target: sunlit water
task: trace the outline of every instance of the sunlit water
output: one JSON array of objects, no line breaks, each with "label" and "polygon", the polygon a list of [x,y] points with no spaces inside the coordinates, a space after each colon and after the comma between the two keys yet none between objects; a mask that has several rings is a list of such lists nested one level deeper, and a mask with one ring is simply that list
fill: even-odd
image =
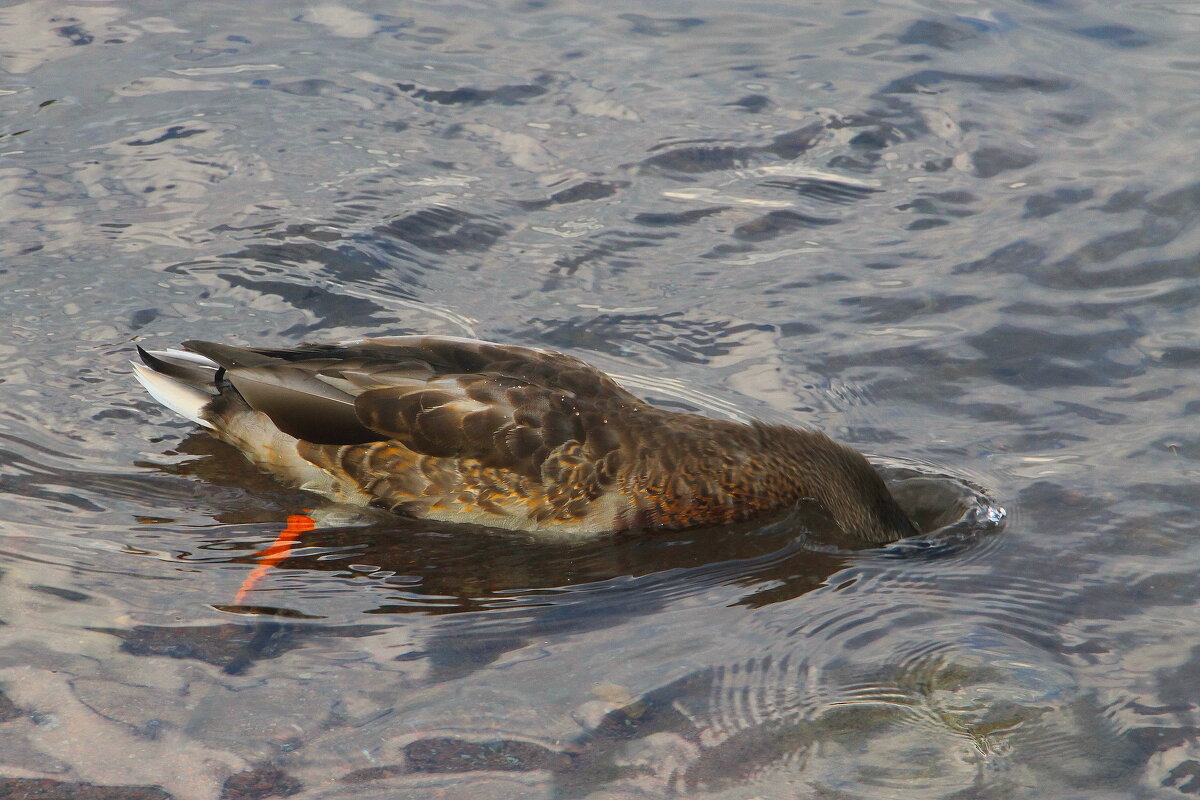
[{"label": "sunlit water", "polygon": [[[17,3],[0,10],[0,317],[9,321],[0,356],[0,795],[16,797],[231,798],[1122,798],[1200,795],[1198,570],[1200,177],[1200,14],[1187,2],[583,3]],[[239,605],[234,596],[288,517],[319,502],[275,483],[144,396],[128,373],[134,343],[169,346],[192,337],[271,345],[420,330],[557,348],[594,362],[658,405],[819,427],[873,455],[926,534],[885,548],[848,550],[812,539],[794,519],[641,538],[558,539],[331,513]]]}]

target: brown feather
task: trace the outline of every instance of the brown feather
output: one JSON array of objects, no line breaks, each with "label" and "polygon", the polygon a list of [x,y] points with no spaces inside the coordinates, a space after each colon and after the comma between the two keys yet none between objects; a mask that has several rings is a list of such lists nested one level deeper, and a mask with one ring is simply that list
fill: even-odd
[{"label": "brown feather", "polygon": [[145,353],[146,366],[174,380],[216,395],[201,413],[215,431],[268,469],[281,444],[243,418],[256,411],[294,441],[279,472],[337,499],[372,503],[407,514],[512,527],[595,531],[647,526],[675,528],[736,521],[804,502],[845,532],[878,543],[915,533],[877,473],[860,454],[818,433],[755,423],[750,425],[655,409],[626,391],[601,371],[562,353],[450,337],[403,336],[283,349],[237,347],[204,342],[187,342],[189,354]]}]

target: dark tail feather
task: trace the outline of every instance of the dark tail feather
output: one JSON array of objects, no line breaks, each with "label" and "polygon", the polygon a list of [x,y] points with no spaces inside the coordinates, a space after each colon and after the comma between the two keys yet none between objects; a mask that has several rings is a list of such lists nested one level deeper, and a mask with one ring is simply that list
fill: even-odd
[{"label": "dark tail feather", "polygon": [[137,345],[137,351],[144,364],[160,374],[208,391],[213,393],[217,372],[219,367],[210,360],[205,357],[180,351],[148,351]]}]

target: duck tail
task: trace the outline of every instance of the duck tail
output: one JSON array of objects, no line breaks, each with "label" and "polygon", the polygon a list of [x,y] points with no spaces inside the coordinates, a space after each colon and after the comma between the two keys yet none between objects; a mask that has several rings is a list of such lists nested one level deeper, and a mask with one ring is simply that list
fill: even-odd
[{"label": "duck tail", "polygon": [[212,429],[215,425],[203,417],[203,411],[216,394],[215,379],[219,367],[211,360],[197,354],[181,350],[147,351],[139,346],[138,351],[143,363],[131,362],[134,369],[134,376],[155,400],[167,408],[200,425]]}]

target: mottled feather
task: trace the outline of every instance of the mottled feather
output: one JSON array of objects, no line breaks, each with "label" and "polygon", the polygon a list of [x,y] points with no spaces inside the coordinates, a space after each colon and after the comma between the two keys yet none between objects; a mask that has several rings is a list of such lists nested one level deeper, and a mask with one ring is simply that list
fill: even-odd
[{"label": "mottled feather", "polygon": [[157,392],[178,384],[181,396],[200,398],[198,416],[216,435],[240,448],[256,463],[300,485],[340,501],[370,503],[411,515],[513,528],[597,531],[643,527],[678,528],[746,519],[803,501],[814,505],[843,531],[870,541],[889,541],[915,532],[878,475],[860,454],[818,433],[755,423],[749,425],[656,409],[625,390],[600,370],[563,353],[449,337],[404,336],[287,348],[245,348],[200,341],[186,342],[185,350],[140,352]]}]

